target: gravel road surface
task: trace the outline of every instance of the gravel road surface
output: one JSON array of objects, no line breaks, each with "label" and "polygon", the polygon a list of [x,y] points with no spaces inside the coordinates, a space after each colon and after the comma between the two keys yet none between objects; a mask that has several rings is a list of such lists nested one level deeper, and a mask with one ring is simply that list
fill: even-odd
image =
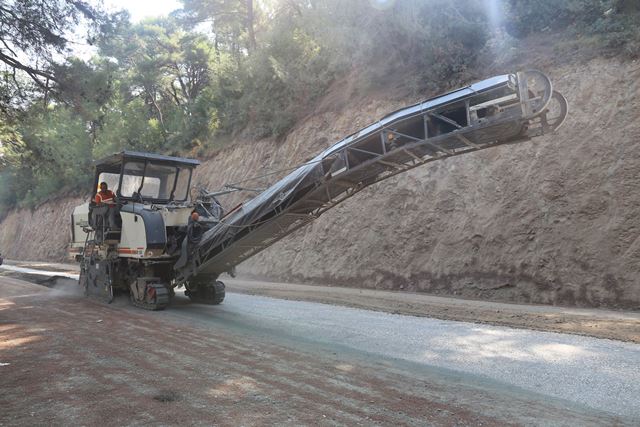
[{"label": "gravel road surface", "polygon": [[229,294],[224,304],[215,310],[215,316],[211,316],[211,308],[182,302],[181,310],[166,311],[169,316],[192,318],[216,326],[232,325],[237,328],[255,331],[265,335],[286,336],[293,340],[306,340],[341,346],[376,356],[382,356],[426,366],[473,374],[532,391],[578,403],[597,409],[637,419],[640,424],[640,345],[571,335],[524,330],[390,314],[314,303],[286,301],[264,297],[235,294]]},{"label": "gravel road surface", "polygon": [[[640,310],[620,310],[506,303],[491,301],[437,296],[428,294],[402,291],[387,291],[345,287],[268,282],[238,278],[224,278],[228,292],[265,296],[281,299],[322,303],[396,314],[460,321],[550,332],[567,333],[636,343],[640,345]],[[66,264],[43,262],[5,261],[5,267],[15,275],[37,283],[43,283],[43,276],[52,281],[57,277],[78,278],[79,264]]]},{"label": "gravel road surface", "polygon": [[[238,353],[247,358],[244,367],[230,365],[221,369],[240,369],[242,381],[254,381],[254,364],[259,364],[262,357],[273,358],[275,353],[288,352],[278,368],[299,380],[309,374],[304,367],[320,372],[324,369],[316,364],[328,363],[341,371],[359,369],[367,375],[368,386],[396,381],[393,389],[420,395],[420,382],[452,389],[437,392],[438,403],[433,395],[421,396],[433,404],[456,404],[444,411],[451,416],[436,420],[435,425],[472,424],[483,422],[502,424],[508,420],[516,424],[567,425],[640,425],[640,345],[603,339],[398,315],[316,303],[288,301],[266,297],[229,293],[224,303],[215,307],[190,304],[187,298],[178,295],[169,310],[157,314],[134,309],[123,296],[110,306],[83,299],[71,281],[52,290],[0,276],[0,348],[0,368],[7,372],[7,366],[23,365],[29,349],[14,347],[6,343],[21,342],[26,338],[11,336],[12,331],[23,331],[18,326],[55,337],[61,348],[47,346],[34,349],[33,363],[37,366],[57,351],[60,356],[69,351],[65,346],[80,344],[92,348],[93,312],[108,324],[120,322],[136,325],[127,334],[139,353],[179,359],[191,357],[187,349],[199,330],[209,350],[203,353],[215,371],[219,342],[239,342],[238,347],[252,346]],[[387,421],[413,424],[426,419],[425,413],[411,413],[407,395],[403,397],[407,406]],[[150,322],[160,322],[163,329],[192,331],[183,344],[175,342],[182,333],[155,337],[161,341],[146,343],[154,333]],[[0,402],[16,393],[7,385],[14,384],[8,374],[0,383]],[[113,337],[97,336],[96,349],[117,339],[118,329],[109,327]],[[106,362],[92,355],[99,365],[84,364],[87,376]],[[309,423],[301,414],[289,413],[287,421]],[[180,372],[164,370],[160,375],[180,381]],[[15,372],[17,384],[26,381],[26,373]],[[286,359],[294,357],[298,360],[296,368],[290,367]],[[232,361],[236,352],[231,348],[225,355]],[[83,422],[67,410],[69,420]],[[128,364],[116,358],[118,370]],[[267,418],[274,422],[282,422],[285,418]],[[137,378],[137,384],[145,384],[145,378]],[[141,375],[136,368],[129,376]],[[321,381],[320,377],[310,377],[309,381]],[[10,407],[20,411],[19,402]],[[81,325],[81,330],[74,332],[74,325]],[[346,390],[355,386],[346,381]],[[363,394],[377,395],[372,389]],[[233,423],[232,417],[222,424]],[[353,420],[366,421],[354,415]],[[165,419],[149,417],[157,422]],[[482,398],[474,396],[482,391]]]}]

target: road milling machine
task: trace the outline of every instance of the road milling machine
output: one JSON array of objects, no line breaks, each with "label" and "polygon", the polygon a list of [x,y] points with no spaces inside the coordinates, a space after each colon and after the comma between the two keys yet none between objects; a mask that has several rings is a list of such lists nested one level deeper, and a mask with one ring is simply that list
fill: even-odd
[{"label": "road milling machine", "polygon": [[129,151],[120,152],[97,162],[94,187],[105,181],[115,194],[115,204],[89,202],[75,208],[72,215],[72,250],[81,265],[80,284],[87,294],[97,295],[109,302],[114,298],[114,293],[128,293],[134,305],[151,310],[163,309],[169,304],[176,288],[184,287],[186,295],[194,302],[219,305],[225,297],[225,285],[218,280],[221,273],[230,272],[240,263],[314,220],[328,210],[373,184],[424,164],[504,144],[518,143],[559,129],[567,114],[567,101],[553,87],[548,77],[539,71],[532,70],[494,77],[396,111],[337,142],[246,202],[225,213],[215,197],[239,189],[231,186],[216,192],[201,191],[192,198],[190,189],[197,160]]}]

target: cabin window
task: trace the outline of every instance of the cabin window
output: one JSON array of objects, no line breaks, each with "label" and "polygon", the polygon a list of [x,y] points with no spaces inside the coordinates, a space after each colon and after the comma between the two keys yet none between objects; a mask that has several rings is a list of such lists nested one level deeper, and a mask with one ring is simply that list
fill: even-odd
[{"label": "cabin window", "polygon": [[192,168],[180,167],[175,189],[173,196],[173,200],[182,201],[186,200],[188,196],[189,187],[192,170],[190,169]]},{"label": "cabin window", "polygon": [[108,173],[104,172],[100,174],[98,180],[98,187],[96,192],[100,192],[99,185],[100,183],[105,182],[107,183],[109,189],[113,191],[114,193],[118,190],[120,174],[116,173]]},{"label": "cabin window", "polygon": [[140,161],[129,161],[124,164],[122,178],[122,182],[120,190],[120,196],[127,197],[158,200],[166,201],[171,200],[176,200],[181,201],[187,198],[188,190],[191,174],[191,170],[187,168],[182,169],[177,166]]},{"label": "cabin window", "polygon": [[122,176],[122,183],[120,189],[120,194],[125,197],[132,197],[137,195],[142,183],[144,170],[144,162],[135,162],[131,161],[125,163],[125,164]]}]

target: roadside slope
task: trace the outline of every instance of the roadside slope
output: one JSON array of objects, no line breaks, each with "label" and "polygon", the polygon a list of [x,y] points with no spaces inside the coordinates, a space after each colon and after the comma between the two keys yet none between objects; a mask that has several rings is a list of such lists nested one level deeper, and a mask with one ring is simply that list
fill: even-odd
[{"label": "roadside slope", "polygon": [[640,89],[640,66],[637,62],[598,58],[582,63],[571,63],[547,70],[556,86],[569,99],[570,115],[560,132],[514,146],[505,146],[425,166],[372,187],[331,211],[292,238],[280,242],[246,263],[241,270],[256,277],[266,277],[282,281],[325,283],[386,289],[398,289],[511,301],[583,306],[640,307],[640,284],[637,273],[640,258],[640,176],[637,172],[640,162],[640,122]]}]

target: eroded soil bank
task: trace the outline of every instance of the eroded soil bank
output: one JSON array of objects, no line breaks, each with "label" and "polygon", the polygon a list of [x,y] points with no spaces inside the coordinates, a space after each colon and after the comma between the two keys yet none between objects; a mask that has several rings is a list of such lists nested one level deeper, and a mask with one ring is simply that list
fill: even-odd
[{"label": "eroded soil bank", "polygon": [[577,306],[640,307],[640,192],[640,143],[639,62],[596,59],[580,64],[569,64],[546,70],[570,104],[570,114],[564,127],[556,134],[515,146],[501,147],[419,168],[366,190],[330,212],[292,238],[284,240],[246,263],[242,270],[255,277],[302,283],[330,283],[346,286],[415,291],[496,300]]}]

